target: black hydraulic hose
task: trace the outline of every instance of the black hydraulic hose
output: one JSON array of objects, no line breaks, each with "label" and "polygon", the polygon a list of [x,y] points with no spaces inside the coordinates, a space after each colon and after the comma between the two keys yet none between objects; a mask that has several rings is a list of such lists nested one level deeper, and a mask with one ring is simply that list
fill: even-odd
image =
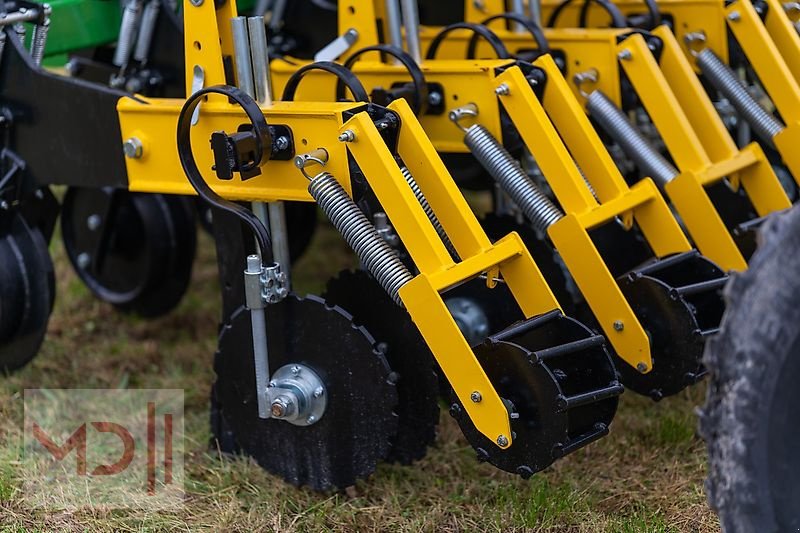
[{"label": "black hydraulic hose", "polygon": [[179,114],[177,130],[177,145],[178,155],[184,172],[193,188],[202,199],[214,206],[238,217],[251,228],[260,249],[263,264],[270,264],[274,261],[269,231],[253,212],[240,205],[225,199],[215,193],[204,179],[195,161],[191,143],[191,121],[196,108],[208,94],[219,94],[227,97],[237,103],[245,112],[255,132],[257,145],[255,161],[243,170],[249,170],[260,165],[268,158],[271,151],[270,132],[266,120],[257,103],[246,93],[235,87],[224,85],[218,85],[201,89],[188,98]]},{"label": "black hydraulic hose", "polygon": [[[344,66],[349,69],[352,68],[353,64],[365,53],[372,51],[384,53],[398,60],[405,68],[411,77],[414,88],[414,100],[411,104],[415,114],[419,115],[423,113],[427,107],[428,91],[428,87],[423,73],[421,69],[410,55],[402,49],[392,45],[382,44],[364,47],[356,51],[345,61]],[[340,78],[337,82],[336,95],[337,100],[344,97],[344,84]]]},{"label": "black hydraulic hose", "polygon": [[297,70],[288,80],[283,92],[282,101],[294,101],[296,91],[300,83],[307,73],[314,70],[321,70],[335,75],[340,80],[336,83],[342,83],[350,90],[355,100],[366,103],[370,102],[369,95],[360,80],[347,68],[340,64],[328,61],[321,61],[306,65]]},{"label": "black hydraulic hose", "polygon": [[[545,54],[550,51],[550,47],[542,29],[537,23],[517,13],[504,13],[489,17],[480,23],[485,26],[496,20],[509,20],[517,23],[521,25],[532,35],[536,42],[539,52]],[[471,38],[468,46],[467,59],[474,59],[479,36],[476,32]]]},{"label": "black hydraulic hose", "polygon": [[[611,27],[616,28],[624,28],[627,26],[627,22],[624,16],[617,6],[608,0],[588,0],[593,1],[605,9],[611,17]],[[573,0],[563,0],[553,11],[547,22],[547,27],[554,27],[564,10],[571,4]]]},{"label": "black hydraulic hose", "polygon": [[492,31],[484,25],[465,22],[458,22],[445,27],[434,37],[430,44],[427,52],[426,59],[435,59],[438,48],[448,34],[457,29],[467,29],[485,39],[491,46],[499,59],[508,59],[512,57],[500,38]]}]

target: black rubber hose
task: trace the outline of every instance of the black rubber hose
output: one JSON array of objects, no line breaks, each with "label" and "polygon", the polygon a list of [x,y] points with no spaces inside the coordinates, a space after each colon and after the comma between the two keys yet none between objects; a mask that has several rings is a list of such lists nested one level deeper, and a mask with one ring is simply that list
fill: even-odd
[{"label": "black rubber hose", "polygon": [[[622,12],[614,4],[607,0],[588,0],[586,5],[588,5],[588,1],[593,1],[595,2],[606,10],[612,18],[611,27],[618,28],[623,28],[627,26],[627,22]],[[564,0],[553,11],[547,22],[547,27],[554,27],[564,10],[571,4],[573,0]]]},{"label": "black rubber hose", "polygon": [[370,102],[368,94],[366,90],[358,78],[346,67],[337,63],[326,61],[321,61],[306,65],[297,70],[288,80],[283,92],[282,101],[293,101],[295,96],[296,91],[300,83],[308,72],[316,70],[321,70],[333,74],[339,80],[337,83],[343,83],[351,92],[355,100],[367,103]]},{"label": "black rubber hose", "polygon": [[[517,13],[504,13],[489,17],[480,23],[485,26],[496,20],[509,20],[517,23],[521,25],[532,35],[536,42],[538,50],[543,54],[549,53],[550,49],[549,43],[546,38],[542,29],[539,25]],[[469,42],[467,54],[467,59],[474,59],[479,36],[476,32],[471,38]]]},{"label": "black rubber hose", "polygon": [[177,146],[178,154],[183,170],[192,186],[200,197],[214,206],[238,217],[251,228],[261,251],[263,264],[270,264],[274,261],[269,231],[253,212],[236,203],[225,199],[215,193],[204,179],[197,165],[193,154],[191,142],[191,119],[195,110],[208,94],[219,94],[227,97],[237,103],[245,112],[256,134],[257,146],[255,162],[244,170],[251,169],[261,164],[268,158],[271,151],[270,132],[266,120],[257,103],[246,93],[235,87],[223,85],[218,85],[199,90],[188,98],[179,114],[177,130]]},{"label": "black rubber hose", "polygon": [[[350,70],[353,64],[365,53],[372,51],[384,53],[398,60],[406,69],[411,77],[414,88],[414,102],[412,102],[412,107],[416,115],[422,114],[425,110],[427,106],[428,88],[424,75],[420,67],[408,53],[396,46],[384,44],[380,44],[362,48],[355,52],[345,61],[344,66]],[[336,96],[337,100],[344,98],[344,83],[340,80],[337,81]]]},{"label": "black rubber hose", "polygon": [[467,29],[485,39],[492,47],[499,59],[508,59],[512,57],[500,38],[490,29],[483,25],[465,22],[458,22],[445,27],[434,37],[429,46],[426,59],[435,59],[436,54],[440,45],[448,34],[457,29]]}]

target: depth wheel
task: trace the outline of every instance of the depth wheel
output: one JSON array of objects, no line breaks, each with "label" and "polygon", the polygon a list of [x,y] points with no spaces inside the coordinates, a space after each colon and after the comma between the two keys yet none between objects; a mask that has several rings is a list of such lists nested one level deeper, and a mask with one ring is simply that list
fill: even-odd
[{"label": "depth wheel", "polygon": [[397,416],[393,411],[398,401],[392,373],[383,354],[376,349],[375,341],[364,328],[355,326],[350,315],[316,297],[301,298],[291,295],[279,303],[266,307],[270,372],[289,365],[298,365],[312,370],[324,384],[327,406],[318,419],[309,425],[296,425],[279,419],[259,419],[256,395],[250,315],[246,309],[240,307],[223,327],[215,360],[217,405],[222,418],[217,427],[229,431],[231,435],[218,435],[219,442],[232,437],[243,452],[253,457],[263,468],[295,485],[305,485],[317,490],[343,489],[370,475],[389,452],[391,440],[397,429]]},{"label": "depth wheel", "polygon": [[0,371],[9,372],[21,368],[36,355],[44,338],[55,295],[55,281],[52,263],[46,242],[39,230],[29,226],[21,215],[15,213],[9,220],[3,221],[0,236]]},{"label": "depth wheel", "polygon": [[796,448],[800,433],[800,356],[800,277],[800,210],[796,206],[784,214],[773,215],[765,224],[760,235],[761,244],[753,257],[748,271],[734,276],[724,291],[728,306],[722,321],[720,333],[708,343],[704,360],[710,374],[707,398],[699,424],[709,452],[709,472],[706,487],[710,504],[718,513],[725,532],[778,531],[800,531],[800,460]]},{"label": "depth wheel", "polygon": [[134,193],[113,188],[89,189],[70,187],[65,195],[62,211],[62,235],[68,257],[78,275],[96,297],[113,305],[121,311],[133,313],[146,317],[156,317],[168,313],[179,303],[189,284],[196,247],[196,215],[190,200],[180,196]]}]

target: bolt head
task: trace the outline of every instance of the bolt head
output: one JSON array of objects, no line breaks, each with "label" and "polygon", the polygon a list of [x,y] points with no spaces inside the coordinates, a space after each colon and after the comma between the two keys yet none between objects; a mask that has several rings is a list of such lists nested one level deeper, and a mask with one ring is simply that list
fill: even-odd
[{"label": "bolt head", "polygon": [[91,262],[91,256],[87,253],[83,252],[78,255],[76,259],[77,264],[80,269],[84,269],[88,267]]},{"label": "bolt head", "polygon": [[630,60],[632,57],[632,53],[628,50],[626,49],[619,52],[618,57],[621,60]]},{"label": "bolt head", "polygon": [[300,373],[301,369],[299,366],[293,366],[291,369],[292,374],[297,375]]},{"label": "bolt head", "polygon": [[10,206],[8,202],[4,200],[0,201],[0,209],[4,210],[8,210]]},{"label": "bolt head", "polygon": [[499,435],[496,440],[497,444],[502,447],[504,447],[508,445],[508,440],[506,436],[504,435]]},{"label": "bolt head", "polygon": [[648,366],[644,363],[641,362],[637,364],[637,371],[639,371],[641,373],[647,372]]},{"label": "bolt head", "polygon": [[741,19],[741,15],[738,11],[734,11],[730,13],[729,13],[727,17],[730,21],[736,22],[740,20]]},{"label": "bolt head", "polygon": [[138,159],[142,157],[143,153],[143,146],[142,141],[135,137],[133,137],[126,140],[123,144],[123,150],[126,157],[133,159]]},{"label": "bolt head", "polygon": [[87,218],[87,226],[90,231],[96,231],[100,226],[102,221],[100,216],[96,214],[93,214]]},{"label": "bolt head", "polygon": [[441,93],[437,92],[431,92],[428,96],[428,101],[429,105],[433,106],[437,106],[441,104],[443,100],[443,97]]},{"label": "bolt head", "polygon": [[313,395],[315,398],[319,398],[323,396],[324,392],[324,391],[323,387],[318,387],[314,390]]},{"label": "bolt head", "polygon": [[498,95],[507,95],[511,92],[507,84],[503,83],[495,89],[495,93]]},{"label": "bolt head", "polygon": [[476,403],[480,403],[482,400],[482,396],[480,392],[478,391],[473,391],[470,396],[472,402]]},{"label": "bolt head", "polygon": [[613,325],[614,330],[619,332],[624,330],[624,324],[622,321],[618,320],[614,322]]},{"label": "bolt head", "polygon": [[340,134],[338,138],[339,141],[348,143],[350,142],[354,142],[356,138],[355,133],[351,130],[346,130]]},{"label": "bolt head", "polygon": [[313,423],[317,420],[315,416],[314,415],[310,415],[306,420],[308,424],[312,424]]},{"label": "bolt head", "polygon": [[289,147],[289,140],[288,138],[284,136],[279,136],[275,141],[275,148],[280,151],[285,150]]},{"label": "bolt head", "polygon": [[192,5],[196,7],[198,7],[202,5],[204,1],[205,0],[190,0]]}]

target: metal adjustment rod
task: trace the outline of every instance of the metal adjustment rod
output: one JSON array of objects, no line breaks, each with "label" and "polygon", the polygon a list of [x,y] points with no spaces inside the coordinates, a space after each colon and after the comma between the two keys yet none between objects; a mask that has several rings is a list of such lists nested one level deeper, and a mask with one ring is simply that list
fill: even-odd
[{"label": "metal adjustment rod", "polygon": [[161,5],[161,0],[150,0],[145,6],[133,56],[134,60],[142,64],[146,64],[148,59],[151,45],[156,26]]},{"label": "metal adjustment rod", "polygon": [[478,109],[473,103],[451,111],[449,117],[465,133],[464,142],[475,157],[517,205],[536,229],[546,235],[549,227],[564,216],[555,205],[530,179],[518,162],[486,128],[476,123],[465,128],[459,122],[466,117],[477,117]]},{"label": "metal adjustment rod", "polygon": [[124,70],[130,60],[134,45],[142,11],[143,0],[129,0],[123,11],[119,34],[116,49],[112,61],[114,65]]},{"label": "metal adjustment rod", "polygon": [[419,21],[417,0],[400,0],[406,41],[409,53],[417,64],[420,64],[422,60],[421,48],[419,36]]},{"label": "metal adjustment rod", "polygon": [[391,247],[381,236],[374,226],[332,174],[324,170],[313,176],[309,175],[306,169],[313,165],[325,166],[329,156],[323,148],[312,152],[296,156],[295,165],[309,181],[308,190],[319,206],[354,251],[366,269],[371,273],[386,292],[398,305],[404,306],[398,292],[404,285],[412,280],[413,276]]}]

